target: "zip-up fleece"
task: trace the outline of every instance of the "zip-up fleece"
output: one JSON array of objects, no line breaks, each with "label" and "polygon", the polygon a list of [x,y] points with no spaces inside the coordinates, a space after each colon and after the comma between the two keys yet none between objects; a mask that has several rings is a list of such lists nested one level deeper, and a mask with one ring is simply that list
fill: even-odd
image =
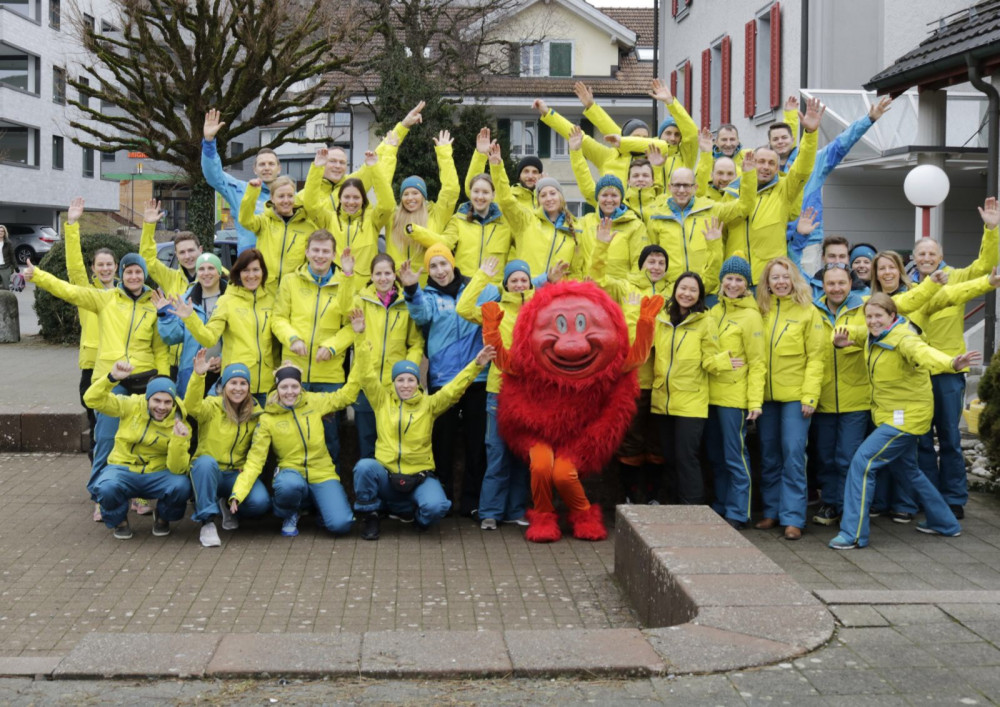
[{"label": "zip-up fleece", "polygon": [[770,310],[763,318],[765,343],[767,347],[768,373],[764,391],[764,401],[789,402],[797,401],[815,408],[821,392],[824,366],[824,349],[826,342],[823,325],[818,312],[813,304],[800,305],[788,296],[779,297],[771,294]]},{"label": "zip-up fleece", "polygon": [[740,368],[725,370],[709,378],[710,404],[748,410],[761,410],[763,400],[763,390],[767,373],[763,323],[755,298],[750,294],[736,299],[721,295],[718,302],[709,312],[709,317],[716,329],[720,348],[732,358],[741,358],[745,364]]},{"label": "zip-up fleece", "polygon": [[[64,225],[64,248],[69,284],[84,287],[92,287],[98,290],[105,290],[104,286],[96,276],[90,277],[82,255],[79,223],[69,224],[67,221]],[[81,330],[78,363],[80,369],[93,369],[97,356],[97,350],[99,345],[100,333],[97,314],[83,307],[77,307]]]},{"label": "zip-up fleece", "polygon": [[833,344],[834,331],[842,327],[865,327],[864,299],[853,291],[835,312],[831,310],[825,294],[813,300],[824,326],[824,368],[823,383],[817,411],[824,413],[842,413],[869,410],[871,406],[871,391],[865,366],[863,351],[861,347],[836,348]]},{"label": "zip-up fleece", "polygon": [[457,212],[448,221],[442,232],[437,233],[421,226],[414,226],[412,235],[425,249],[437,243],[444,243],[455,255],[455,267],[464,273],[472,273],[479,269],[485,259],[496,256],[499,261],[499,270],[493,282],[501,282],[504,267],[511,248],[511,234],[507,221],[503,217],[499,207],[495,202],[491,203],[485,217],[474,216],[470,222],[468,215],[472,208],[471,203],[467,202],[460,206]]},{"label": "zip-up fleece", "polygon": [[[394,363],[405,358],[419,365],[422,359],[424,350],[424,338],[416,324],[410,317],[402,291],[397,289],[396,297],[387,308],[382,303],[376,292],[375,284],[370,284],[354,296],[353,308],[360,308],[364,312],[366,325],[366,336],[375,348],[372,358],[371,365],[374,372],[384,385],[391,383],[391,370]],[[355,279],[359,276],[354,274]]]},{"label": "zip-up fleece", "polygon": [[718,374],[732,369],[729,352],[719,350],[719,343],[715,328],[706,311],[690,314],[676,326],[672,324],[668,313],[664,310],[658,315],[654,343],[654,377],[652,390],[651,409],[653,413],[698,418],[707,418],[709,401],[709,374]]},{"label": "zip-up fleece", "polygon": [[262,408],[251,396],[253,412],[248,420],[242,423],[234,422],[225,411],[221,395],[205,396],[205,376],[194,372],[188,382],[188,386],[184,399],[184,406],[189,416],[197,421],[199,430],[196,457],[206,455],[215,459],[222,470],[240,470],[245,466],[247,456]]},{"label": "zip-up fleece", "polygon": [[[292,214],[287,220],[276,213],[270,201],[262,214],[257,215],[252,212],[260,189],[251,185],[246,190],[240,209],[239,218],[242,225],[257,235],[256,248],[261,252],[268,271],[267,287],[276,292],[283,277],[305,262],[306,241],[313,231],[317,230],[317,225],[308,217],[306,209],[301,206],[295,206]],[[336,228],[330,232],[339,240]]]}]

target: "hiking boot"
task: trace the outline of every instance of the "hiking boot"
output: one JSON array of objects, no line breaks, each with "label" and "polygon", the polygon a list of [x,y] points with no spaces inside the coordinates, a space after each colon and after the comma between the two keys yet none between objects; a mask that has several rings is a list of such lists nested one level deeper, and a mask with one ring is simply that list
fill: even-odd
[{"label": "hiking boot", "polygon": [[840,520],[841,516],[833,506],[827,505],[822,505],[817,511],[811,520],[816,524],[824,526],[834,525]]},{"label": "hiking boot", "polygon": [[221,547],[221,541],[215,523],[212,521],[208,521],[202,525],[200,532],[200,541],[203,547]]},{"label": "hiking boot", "polygon": [[238,518],[231,512],[229,504],[226,499],[221,498],[218,500],[221,516],[221,526],[223,530],[233,530],[238,529],[239,525]]},{"label": "hiking boot", "polygon": [[373,511],[366,516],[363,521],[361,535],[362,539],[367,540],[377,540],[380,536],[380,518],[377,511]]},{"label": "hiking boot", "polygon": [[152,534],[155,536],[162,537],[170,534],[170,527],[169,522],[160,517],[154,508],[153,513],[153,521]]},{"label": "hiking boot", "polygon": [[286,537],[296,537],[299,533],[297,526],[299,519],[299,513],[293,513],[290,517],[284,519],[282,523],[281,534]]},{"label": "hiking boot", "polygon": [[113,537],[122,540],[127,540],[133,538],[133,532],[127,519],[114,528]]}]

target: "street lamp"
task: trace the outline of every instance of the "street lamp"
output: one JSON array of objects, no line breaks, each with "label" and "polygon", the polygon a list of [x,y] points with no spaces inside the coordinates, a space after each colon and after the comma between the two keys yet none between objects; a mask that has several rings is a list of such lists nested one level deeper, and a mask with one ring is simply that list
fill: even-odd
[{"label": "street lamp", "polygon": [[922,210],[922,237],[930,237],[930,217],[931,209],[943,203],[948,195],[950,188],[950,184],[947,174],[939,167],[929,164],[924,164],[913,168],[907,175],[904,181],[904,193],[911,204]]}]

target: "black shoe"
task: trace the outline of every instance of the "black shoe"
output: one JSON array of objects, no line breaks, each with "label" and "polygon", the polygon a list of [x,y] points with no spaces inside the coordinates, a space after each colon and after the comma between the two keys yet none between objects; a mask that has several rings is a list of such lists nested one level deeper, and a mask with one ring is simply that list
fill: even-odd
[{"label": "black shoe", "polygon": [[822,505],[817,511],[811,520],[816,524],[824,526],[834,525],[840,520],[841,514],[837,512],[833,506],[827,505]]},{"label": "black shoe", "polygon": [[739,531],[746,530],[749,525],[745,522],[728,518],[726,518],[726,522],[733,528]]},{"label": "black shoe", "polygon": [[897,523],[906,524],[910,523],[914,518],[914,513],[891,511],[888,514],[892,521]]},{"label": "black shoe", "polygon": [[363,521],[361,536],[363,540],[377,540],[380,536],[380,518],[378,512],[376,511],[368,514]]},{"label": "black shoe", "polygon": [[164,520],[154,508],[153,515],[154,520],[152,530],[152,535],[160,537],[170,535],[170,528],[169,521]]},{"label": "black shoe", "polygon": [[954,515],[956,519],[960,520],[964,519],[964,507],[960,505],[951,505],[950,508]]},{"label": "black shoe", "polygon": [[133,532],[127,519],[114,528],[113,535],[114,538],[122,540],[127,540],[133,538]]}]

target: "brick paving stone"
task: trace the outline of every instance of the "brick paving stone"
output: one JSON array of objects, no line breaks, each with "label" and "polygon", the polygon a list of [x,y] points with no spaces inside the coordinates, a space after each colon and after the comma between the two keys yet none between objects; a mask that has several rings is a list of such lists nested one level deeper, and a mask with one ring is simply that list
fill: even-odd
[{"label": "brick paving stone", "polygon": [[585,630],[564,630],[557,631],[505,631],[504,637],[516,676],[546,676],[564,674],[576,674],[597,676],[610,674],[640,676],[661,673],[664,669],[663,661],[637,629]]},{"label": "brick paving stone", "polygon": [[946,623],[953,622],[949,616],[935,606],[923,605],[879,605],[874,608],[894,625]]},{"label": "brick paving stone", "polygon": [[863,605],[829,605],[829,610],[833,613],[840,624],[847,627],[889,626],[889,621],[871,606]]},{"label": "brick paving stone", "polygon": [[788,645],[731,632],[692,624],[684,624],[679,626],[643,630],[644,634],[654,648],[669,664],[669,672],[684,673],[715,672],[769,664],[786,658],[795,653],[794,649]]},{"label": "brick paving stone", "polygon": [[865,696],[891,694],[895,692],[895,688],[874,671],[854,669],[831,670],[825,669],[809,670],[803,673],[814,688],[820,693],[826,696],[843,695]]},{"label": "brick paving stone", "polygon": [[817,606],[779,606],[701,607],[693,623],[698,625],[707,626],[766,639],[793,646],[804,651],[819,647],[831,638],[834,628],[834,621],[825,607]]}]

